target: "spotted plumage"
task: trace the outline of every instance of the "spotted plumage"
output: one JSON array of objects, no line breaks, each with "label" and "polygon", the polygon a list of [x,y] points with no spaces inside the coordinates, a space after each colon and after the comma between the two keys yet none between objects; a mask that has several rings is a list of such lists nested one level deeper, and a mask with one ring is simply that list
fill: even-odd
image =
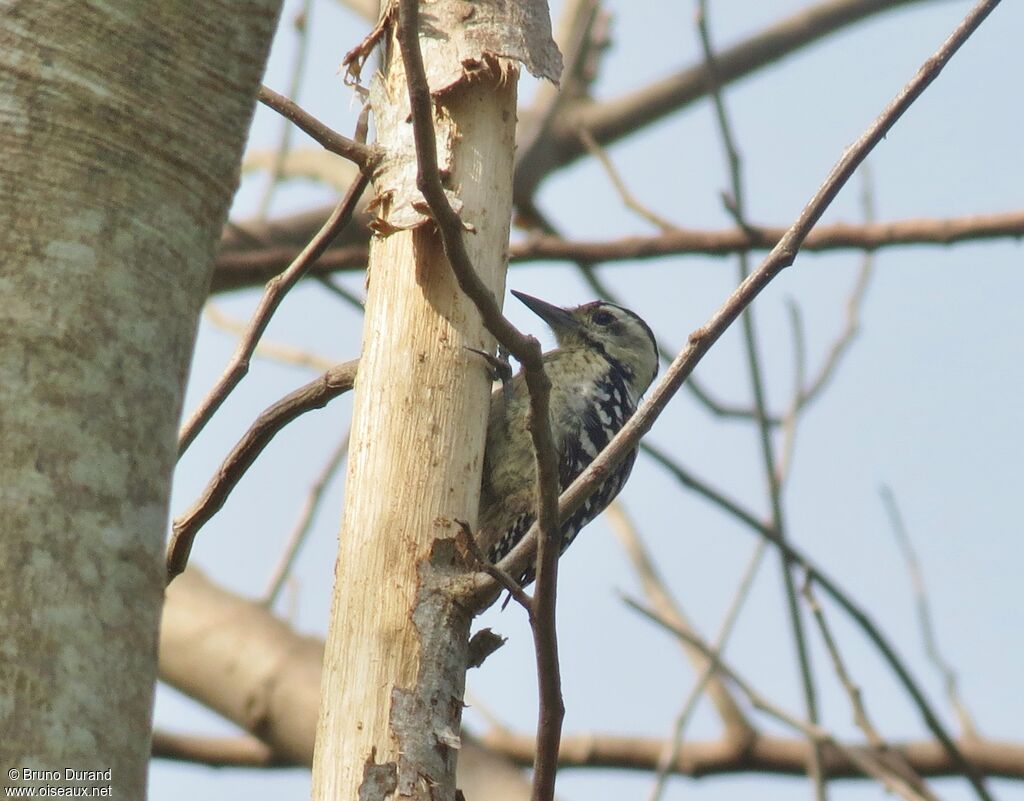
[{"label": "spotted plumage", "polygon": [[[545,370],[551,382],[550,419],[559,459],[559,490],[564,490],[592,461],[633,414],[641,397],[656,376],[658,360],[653,333],[642,319],[627,309],[601,301],[564,309],[516,292],[512,293],[553,328],[559,347],[544,354]],[[528,429],[529,399],[524,377],[520,372],[508,388],[495,390],[491,400],[478,527],[478,542],[493,563],[499,561],[520,541],[534,521],[536,472],[532,442]],[[607,506],[625,484],[637,455],[633,450],[590,497],[563,525],[561,533],[563,552],[583,528]],[[524,585],[534,580],[532,569],[521,578]]]}]

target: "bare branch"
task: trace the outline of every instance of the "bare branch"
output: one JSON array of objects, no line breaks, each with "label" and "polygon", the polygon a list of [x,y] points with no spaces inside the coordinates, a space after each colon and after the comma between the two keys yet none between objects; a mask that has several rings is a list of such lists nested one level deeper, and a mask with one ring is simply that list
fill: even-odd
[{"label": "bare branch", "polygon": [[[550,129],[545,148],[522,152],[517,165],[516,196],[519,201],[532,196],[536,188],[551,172],[572,162],[585,152],[578,138],[578,130],[588,129],[600,144],[608,145],[700,99],[708,93],[710,77],[704,61],[619,98],[599,103],[577,103],[560,115]],[[726,85],[865,18],[900,7],[916,0],[827,0],[802,10],[723,50],[718,59],[720,84]]]},{"label": "bare branch", "polygon": [[[607,22],[607,12],[602,11],[600,0],[569,0],[563,5],[556,33],[559,48],[563,54],[564,69],[559,86],[542,82],[531,106],[520,112],[517,133],[517,163],[528,163],[539,157],[549,148],[549,135],[551,127],[571,104],[588,96],[590,85],[596,77],[596,55],[604,45]],[[532,189],[520,186],[529,172],[517,168],[514,177],[513,195],[520,215],[529,220],[533,218]]]},{"label": "bare branch", "polygon": [[[792,738],[762,735],[742,750],[728,739],[690,741],[671,767],[672,774],[696,778],[738,774],[790,776],[806,776],[809,747],[805,737]],[[656,770],[667,742],[661,738],[595,733],[565,735],[560,752],[560,767],[564,769],[579,768],[641,771],[646,773]],[[1024,776],[1024,747],[1017,743],[989,740],[962,740],[957,745],[978,769],[987,776],[1020,779]],[[933,740],[892,742],[892,751],[899,754],[919,775],[932,778],[961,776],[962,772],[941,744]],[[534,752],[533,736],[495,729],[480,736],[483,744],[523,766],[531,766]],[[845,754],[851,752],[866,751],[868,746],[846,742],[841,752],[826,746],[824,766],[829,779],[864,779],[864,775]]]},{"label": "bare branch", "polygon": [[836,642],[819,603],[814,595],[811,580],[805,580],[802,590],[817,623],[831,660],[836,674],[849,698],[855,723],[864,733],[870,747],[876,751],[880,761],[888,761],[891,767],[904,776],[923,797],[935,800],[935,796],[921,778],[898,752],[894,751],[874,727],[867,714],[860,688],[852,679],[843,661]]},{"label": "bare branch", "polygon": [[[874,269],[874,251],[866,250],[863,255],[855,283],[846,303],[844,328],[833,342],[815,379],[801,392],[798,405],[801,409],[811,403],[821,392],[835,373],[837,367],[859,333],[860,313]],[[861,198],[866,224],[873,224],[875,217],[875,208],[870,171],[866,162],[862,167],[863,185]]]},{"label": "bare branch", "polygon": [[775,469],[776,479],[779,486],[783,487],[789,474],[795,449],[796,435],[802,409],[801,399],[803,398],[806,372],[806,345],[802,317],[799,306],[793,298],[787,298],[787,304],[791,325],[794,356],[794,385],[790,403],[781,421],[782,443]]},{"label": "bare branch", "polygon": [[[803,721],[787,712],[757,691],[733,669],[723,662],[719,654],[702,640],[691,633],[677,628],[657,615],[631,599],[625,598],[626,604],[645,617],[701,650],[714,665],[714,669],[736,686],[753,706],[787,726],[804,734],[810,741],[842,750],[843,746],[828,732],[817,724]],[[888,790],[898,793],[908,801],[928,801],[901,777],[879,761],[876,755],[870,752],[851,751],[845,754],[864,774],[880,781]],[[822,770],[821,756],[811,749],[811,757],[808,763],[809,773],[815,764]],[[824,787],[824,774],[820,781]]]},{"label": "bare branch", "polygon": [[[717,653],[722,653],[734,628],[742,609],[748,598],[767,546],[765,540],[760,540],[753,550],[717,632],[713,647]],[[683,734],[702,692],[714,679],[714,665],[708,662],[693,687],[683,706],[676,723],[675,739],[677,743],[681,741]],[[753,727],[748,723],[749,730],[747,734],[735,728],[730,732],[727,728],[726,736],[740,748],[755,739]]]},{"label": "bare branch", "polygon": [[223,736],[187,735],[155,729],[152,736],[152,756],[156,758],[187,762],[213,767],[269,768],[276,767],[289,767],[295,764],[280,757],[264,742],[251,735]]},{"label": "bare branch", "polygon": [[749,511],[688,471],[668,454],[652,443],[646,441],[641,443],[641,450],[671,474],[684,486],[694,491],[720,509],[766,537],[774,536],[771,527],[765,524]]},{"label": "bare branch", "polygon": [[168,547],[167,566],[169,580],[180,574],[187,564],[193,541],[200,528],[219,511],[238,482],[259,455],[281,429],[306,412],[324,407],[330,400],[353,388],[358,361],[350,361],[336,366],[313,381],[294,391],[263,411],[225,458],[199,498],[187,512],[174,520],[171,539]]},{"label": "bare branch", "polygon": [[871,722],[863,702],[860,688],[852,679],[847,671],[830,628],[825,618],[824,613],[813,592],[812,581],[804,581],[802,592],[816,622],[833,665],[834,670],[848,697],[853,713],[854,722],[863,732],[870,746],[877,749],[886,748],[886,742]]},{"label": "bare branch", "polygon": [[314,276],[323,287],[346,303],[352,308],[361,313],[365,312],[365,301],[356,294],[352,292],[342,285],[330,275],[318,275]]},{"label": "bare branch", "polygon": [[458,543],[472,558],[475,563],[475,569],[485,572],[495,578],[510,595],[527,613],[532,623],[533,613],[533,600],[512,576],[505,572],[489,561],[480,546],[470,526],[466,521],[456,520],[456,524],[460,526],[460,536]]},{"label": "bare branch", "polygon": [[977,793],[977,784],[981,783],[977,766],[969,761],[958,745],[949,734],[892,645],[867,613],[831,578],[798,549],[778,537],[769,530],[759,530],[760,535],[770,541],[781,550],[792,564],[799,567],[845,611],[877,649],[894,673],[938,743],[945,751],[950,764],[955,765],[958,773],[969,778]]},{"label": "bare branch", "polygon": [[[337,362],[324,356],[288,344],[261,339],[253,354],[280,363],[309,368],[322,372],[331,368]],[[204,318],[215,327],[236,337],[245,336],[246,325],[228,314],[212,301],[208,301],[203,311]]]},{"label": "bare branch", "polygon": [[[680,627],[691,631],[693,627],[664,582],[621,501],[614,501],[604,512],[618,539],[630,560],[650,603],[659,613]],[[752,739],[754,732],[746,717],[725,685],[718,679],[709,679],[701,684],[701,691],[707,686],[709,696],[730,736],[740,741]],[[710,663],[695,649],[683,646],[684,652],[700,674],[706,671]]]},{"label": "bare branch", "polygon": [[[259,604],[216,585],[193,567],[168,588],[160,634],[160,679],[269,744],[277,764],[309,765],[312,761],[323,665],[324,640],[303,635]],[[529,797],[530,783],[511,761],[479,745],[475,737],[464,731],[457,771],[459,784],[468,798],[495,801],[523,801]]]},{"label": "bare branch", "polygon": [[[588,262],[595,265],[608,262],[639,261],[689,255],[726,257],[743,250],[771,250],[785,234],[785,228],[751,224],[748,230],[738,228],[719,230],[680,229],[652,236],[632,236],[607,241],[565,239],[559,236],[533,236],[510,245],[510,261],[515,264],[542,261]],[[923,218],[864,224],[841,222],[817,226],[806,238],[800,249],[809,252],[827,252],[852,249],[871,250],[905,246],[941,245],[1024,237],[1024,210],[948,218]],[[212,292],[225,291],[262,282],[285,267],[295,255],[296,249],[280,240],[294,241],[295,235],[307,231],[309,214],[296,216],[292,225],[285,219],[274,223],[281,232],[273,241],[255,248],[234,246],[217,256]],[[367,259],[367,245],[348,242],[331,248],[317,263],[314,274],[364,269]]]},{"label": "bare branch", "polygon": [[[702,656],[696,663],[701,666],[699,675],[674,721],[672,736],[666,741],[657,766],[655,781],[648,797],[650,801],[658,801],[664,792],[672,765],[678,761],[685,730],[705,689],[718,710],[726,729],[725,739],[732,743],[737,750],[744,750],[757,740],[758,734],[742,712],[720,678],[715,675],[714,665]],[[749,593],[767,546],[766,541],[762,540],[756,545],[717,634],[713,648],[716,653],[722,653]],[[649,589],[644,581],[646,591],[656,610],[666,619],[677,625],[686,623],[685,619],[675,613],[660,600],[656,584]],[[636,564],[641,577],[654,569],[645,565],[646,554],[641,551],[631,557]],[[689,625],[679,625],[686,630],[693,630]],[[697,649],[686,648],[687,653]]]},{"label": "bare branch", "polygon": [[268,608],[273,606],[290,574],[299,550],[311,531],[313,521],[322,501],[326,488],[337,474],[348,451],[350,432],[346,432],[338,443],[309,489],[299,515],[262,599],[262,604]]},{"label": "bare branch", "polygon": [[[678,228],[658,235],[625,237],[609,241],[567,240],[560,237],[538,236],[513,244],[509,257],[513,262],[586,260],[595,264],[616,261],[649,259],[683,255],[727,257],[744,250],[772,250],[787,232],[781,227],[750,224],[745,229],[705,230]],[[889,247],[919,245],[944,245],[1001,238],[1019,238],[1024,236],[1024,210],[948,218],[922,218],[864,224],[840,222],[817,226],[807,237],[800,249],[810,252],[827,252],[846,249],[877,250]]]},{"label": "bare branch", "polygon": [[[772,529],[781,539],[787,537],[782,498],[782,482],[777,472],[772,429],[770,425],[753,311],[748,305],[741,317],[745,353],[754,402],[754,418],[759,434],[763,469],[768,490]],[[724,203],[740,228],[747,232],[745,192],[742,170],[742,161],[721,90],[722,82],[718,61],[711,42],[707,16],[707,0],[697,0],[696,15],[697,34],[701,45],[719,134],[727,161],[731,192]],[[811,726],[819,723],[817,691],[793,577],[789,563],[781,553],[780,567],[806,713]],[[823,773],[820,740],[814,739],[807,771],[818,801],[825,801],[827,795]],[[738,255],[738,272],[741,283],[749,277],[749,253],[742,250]],[[795,417],[790,423],[790,431],[795,422]]]},{"label": "bare branch", "polygon": [[239,343],[225,371],[182,428],[179,438],[179,458],[188,448],[205,425],[247,373],[252,355],[269,322],[287,293],[326,249],[334,237],[351,219],[358,201],[369,182],[369,170],[364,170],[354,182],[345,196],[319,231],[285,271],[268,282],[256,311],[251,318],[246,335]]},{"label": "bare branch", "polygon": [[580,138],[587,150],[601,165],[624,206],[637,214],[662,232],[672,231],[676,228],[675,224],[645,206],[631,192],[609,156],[586,129],[579,131]]},{"label": "bare branch", "polygon": [[364,171],[371,170],[379,157],[378,149],[341,135],[304,110],[295,102],[265,86],[261,86],[258,95],[259,101],[271,108],[292,122],[326,149],[355,163]]},{"label": "bare branch", "polygon": [[[303,0],[303,5],[295,16],[293,24],[298,40],[293,60],[287,98],[298,98],[307,60],[310,26],[310,19],[313,5],[312,0]],[[275,149],[264,191],[257,208],[256,217],[261,220],[266,217],[281,177],[286,158],[291,148],[292,135],[294,127],[286,115],[278,145]]]},{"label": "bare branch", "polygon": [[969,740],[980,736],[969,712],[958,691],[956,673],[940,652],[930,610],[927,589],[920,563],[899,509],[895,496],[890,487],[882,485],[879,491],[890,521],[891,529],[905,560],[914,594],[925,653],[941,675],[948,700],[957,717],[963,736]]},{"label": "bare branch", "polygon": [[[218,587],[193,568],[169,588],[161,634],[161,677],[173,686],[254,733],[257,729],[283,763],[308,764],[312,755],[323,648],[323,641],[301,635],[255,602]],[[741,751],[729,740],[691,741],[672,768],[673,773],[695,777],[747,773],[805,776],[808,745],[802,738],[762,736]],[[560,767],[654,771],[666,742],[663,738],[622,736],[600,733],[564,736],[559,758]],[[1024,780],[1024,744],[981,739],[959,741],[958,746],[983,775]],[[920,740],[891,744],[919,774],[928,777],[961,776],[961,769],[937,740]],[[499,726],[478,739],[464,733],[465,747],[479,751],[480,740],[493,756],[501,755],[527,768],[534,762],[534,736],[518,735]],[[841,754],[826,748],[826,769],[830,778],[859,778],[863,775]],[[471,765],[465,756],[459,762],[460,786],[466,787],[463,770]],[[493,765],[483,779],[493,779]],[[847,750],[864,747],[847,743]]]}]

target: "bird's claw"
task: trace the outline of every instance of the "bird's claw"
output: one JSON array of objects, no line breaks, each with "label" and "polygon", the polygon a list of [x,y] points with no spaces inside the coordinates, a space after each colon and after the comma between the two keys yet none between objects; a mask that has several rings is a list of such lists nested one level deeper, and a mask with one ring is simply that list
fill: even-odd
[{"label": "bird's claw", "polygon": [[505,384],[512,380],[512,365],[509,364],[509,351],[499,345],[497,356],[477,348],[466,345],[466,349],[482,357],[483,361],[487,363],[487,373],[492,381],[500,381]]},{"label": "bird's claw", "polygon": [[488,371],[492,381],[501,381],[503,388],[507,393],[511,385],[512,369],[508,359],[509,353],[503,346],[499,346],[497,357],[485,351],[467,346],[466,349],[482,357],[488,365]]}]

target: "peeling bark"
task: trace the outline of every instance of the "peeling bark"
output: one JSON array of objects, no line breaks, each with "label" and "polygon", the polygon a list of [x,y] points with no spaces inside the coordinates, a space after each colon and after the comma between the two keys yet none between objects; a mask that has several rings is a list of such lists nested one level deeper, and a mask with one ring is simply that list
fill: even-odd
[{"label": "peeling bark", "polygon": [[454,770],[458,751],[461,747],[460,729],[467,662],[468,633],[472,615],[454,601],[453,582],[465,572],[465,566],[457,556],[452,540],[437,540],[429,558],[420,564],[420,585],[412,620],[419,638],[420,664],[415,685],[409,688],[394,688],[389,724],[399,745],[398,790],[400,795],[414,796],[418,783],[425,782],[427,788],[441,786],[441,791],[435,798],[444,799],[451,797],[443,783]]}]

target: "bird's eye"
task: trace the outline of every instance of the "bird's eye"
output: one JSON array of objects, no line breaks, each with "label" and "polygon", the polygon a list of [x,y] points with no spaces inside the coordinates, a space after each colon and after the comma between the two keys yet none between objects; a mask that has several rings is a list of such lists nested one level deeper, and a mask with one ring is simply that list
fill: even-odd
[{"label": "bird's eye", "polygon": [[612,324],[616,318],[609,311],[602,310],[596,312],[592,317],[592,322],[595,324],[605,326]]}]

